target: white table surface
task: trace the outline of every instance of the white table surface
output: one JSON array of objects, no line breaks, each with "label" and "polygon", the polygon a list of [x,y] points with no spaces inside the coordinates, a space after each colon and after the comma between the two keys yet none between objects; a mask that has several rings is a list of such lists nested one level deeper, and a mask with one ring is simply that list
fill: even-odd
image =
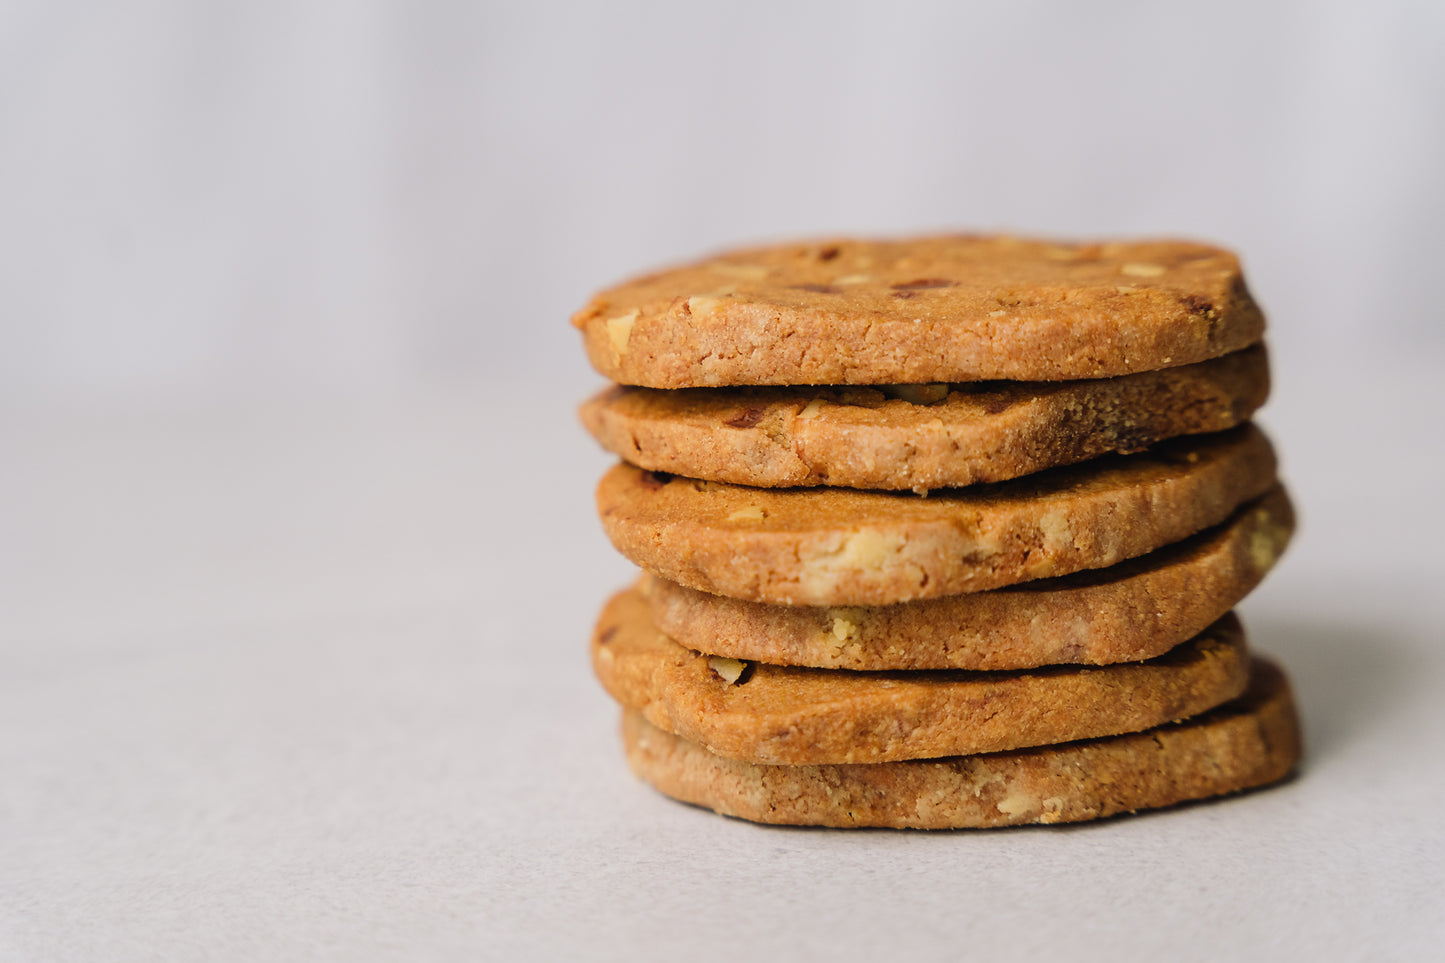
[{"label": "white table surface", "polygon": [[591,486],[608,461],[575,426],[570,409],[590,386],[518,385],[351,401],[203,405],[156,402],[6,411],[0,426],[0,957],[6,960],[829,959],[1430,959],[1445,938],[1445,744],[1440,422],[1445,396],[1423,363],[1410,370],[1282,371],[1266,419],[1301,511],[1302,530],[1280,568],[1242,609],[1255,646],[1283,660],[1296,683],[1309,747],[1302,773],[1285,786],[1220,802],[1084,826],[964,833],[842,832],[758,827],[667,801],[629,775],[617,743],[615,710],[590,676],[585,641],[598,605],[631,571],[609,548],[592,513]]}]

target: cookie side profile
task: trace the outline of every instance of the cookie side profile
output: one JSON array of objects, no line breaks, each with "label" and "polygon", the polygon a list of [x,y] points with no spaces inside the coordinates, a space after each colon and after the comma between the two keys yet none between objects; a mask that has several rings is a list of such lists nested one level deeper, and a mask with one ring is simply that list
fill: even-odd
[{"label": "cookie side profile", "polygon": [[611,696],[626,707],[640,711],[649,722],[723,756],[761,763],[788,764],[867,763],[978,754],[1138,731],[1199,714],[1241,694],[1247,683],[1248,663],[1243,630],[1231,614],[1192,640],[1151,661],[1103,667],[1049,667],[1012,673],[948,672],[865,673],[735,662],[685,649],[653,628],[646,603],[635,589],[611,598],[601,615],[592,639],[593,670]]},{"label": "cookie side profile", "polygon": [[1222,526],[1118,565],[991,591],[876,607],[780,606],[715,596],[647,575],[641,583],[656,628],[687,648],[741,660],[848,670],[905,670],[928,669],[1011,670],[1058,664],[1107,664],[1152,659],[1207,628],[1251,592],[1283,553],[1294,527],[1294,513],[1283,488],[1277,485],[1264,496],[1241,508]]},{"label": "cookie side profile", "polygon": [[846,240],[743,250],[639,278],[600,293],[573,317],[594,368],[616,383],[662,388],[773,384],[906,384],[992,380],[1046,381],[1109,377],[1202,361],[1245,348],[1261,339],[1264,323],[1233,254],[1215,247],[1179,241],[1073,244],[1005,237],[939,236],[892,242]]},{"label": "cookie side profile", "polygon": [[1185,722],[1122,736],[989,755],[857,765],[776,766],[744,762],[719,756],[651,725],[636,712],[624,712],[623,738],[633,772],[668,796],[750,821],[789,825],[939,829],[1077,822],[1170,805],[1261,786],[1284,778],[1295,766],[1302,750],[1298,723],[1287,680],[1274,664],[1256,658],[1248,691],[1239,699]]},{"label": "cookie side profile", "polygon": [[1111,378],[1069,382],[905,386],[899,389],[786,387],[664,390],[615,386],[595,395],[580,410],[581,421],[602,446],[637,467],[695,478],[761,487],[828,486],[919,491],[999,481],[1116,452],[1135,452],[1170,437],[1226,430],[1244,421],[1265,402],[1269,389],[1268,364],[1263,345],[1192,365]]},{"label": "cookie side profile", "polygon": [[1112,564],[1141,555],[1224,521],[1240,504],[1265,492],[1274,483],[1275,458],[1268,442],[1255,426],[1245,425],[1225,433],[1172,440],[1139,454],[1107,457],[993,485],[918,495],[830,488],[759,489],[660,475],[620,463],[604,475],[596,495],[604,528],[618,550],[649,573],[709,593],[778,605],[878,605],[971,592]]}]

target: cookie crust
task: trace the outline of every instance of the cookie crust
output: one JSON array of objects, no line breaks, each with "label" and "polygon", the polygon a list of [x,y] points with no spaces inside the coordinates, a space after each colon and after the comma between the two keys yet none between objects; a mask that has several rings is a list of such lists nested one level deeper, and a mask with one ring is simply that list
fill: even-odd
[{"label": "cookie crust", "polygon": [[735,680],[718,674],[739,669],[679,645],[654,629],[645,602],[634,588],[615,595],[603,610],[592,639],[593,670],[614,700],[641,713],[649,722],[726,757],[771,764],[871,763],[985,753],[1133,732],[1199,714],[1241,694],[1247,684],[1248,660],[1242,628],[1231,614],[1195,638],[1151,661],[1103,667],[1051,667],[1011,673],[957,671],[865,673],[750,663]]},{"label": "cookie crust", "polygon": [[990,591],[878,607],[779,606],[715,596],[646,575],[640,584],[656,628],[689,649],[742,660],[847,670],[1014,670],[1061,664],[1108,664],[1152,659],[1205,629],[1251,592],[1283,553],[1294,528],[1294,512],[1282,486],[1238,510],[1224,525],[1117,566]]},{"label": "cookie crust", "polygon": [[1072,382],[915,386],[900,393],[933,403],[915,403],[872,388],[749,388],[664,390],[615,386],[596,395],[579,409],[582,422],[603,447],[638,467],[701,479],[762,487],[827,486],[918,491],[1000,481],[1114,452],[1133,453],[1172,436],[1223,431],[1244,421],[1265,402],[1269,389],[1268,362],[1262,345],[1226,356],[1186,366],[1119,377]]},{"label": "cookie crust", "polygon": [[1260,340],[1265,322],[1244,283],[1237,257],[1221,248],[1183,241],[1072,243],[993,236],[936,236],[896,241],[845,240],[799,243],[741,250],[632,280],[598,294],[572,318],[595,369],[617,383],[662,388],[773,384],[861,385],[994,380],[1043,381],[1109,377],[1201,361],[1244,348]]},{"label": "cookie crust", "polygon": [[621,463],[604,475],[596,495],[603,526],[619,551],[649,573],[711,594],[784,605],[878,605],[971,592],[1108,565],[1141,555],[1222,522],[1242,503],[1263,493],[1274,483],[1275,457],[1268,442],[1255,426],[1245,425],[1224,433],[1173,440],[1136,455],[1111,456],[990,486],[948,490],[927,496],[830,488],[756,489],[655,474]]},{"label": "cookie crust", "polygon": [[1299,727],[1288,683],[1278,667],[1256,658],[1248,691],[1239,699],[1187,721],[1142,732],[1062,745],[978,756],[859,765],[774,766],[725,758],[651,725],[636,712],[624,712],[623,738],[633,772],[668,796],[750,821],[789,825],[945,829],[1076,822],[1171,805],[1261,786],[1285,778],[1298,762],[1302,748]]}]

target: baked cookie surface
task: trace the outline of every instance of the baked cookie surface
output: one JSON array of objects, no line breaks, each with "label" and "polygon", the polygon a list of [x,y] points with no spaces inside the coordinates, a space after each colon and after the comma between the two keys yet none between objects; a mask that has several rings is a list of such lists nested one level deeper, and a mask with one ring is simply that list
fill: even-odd
[{"label": "baked cookie surface", "polygon": [[579,411],[585,427],[604,447],[638,467],[696,478],[762,487],[829,486],[919,491],[999,481],[1116,452],[1134,452],[1174,436],[1225,430],[1246,420],[1267,398],[1269,382],[1265,348],[1258,346],[1223,357],[1190,365],[1106,379],[1065,382],[903,386],[899,388],[748,388],[663,390],[614,386],[591,398]]},{"label": "baked cookie surface", "polygon": [[715,596],[646,575],[640,585],[657,629],[689,649],[747,661],[855,670],[967,669],[1008,670],[1060,664],[1107,664],[1152,659],[1206,629],[1252,591],[1284,551],[1294,527],[1294,513],[1283,488],[1279,486],[1239,510],[1224,525],[1116,566],[989,591],[876,607],[780,606]]},{"label": "baked cookie surface", "polygon": [[635,589],[616,595],[603,610],[591,641],[594,670],[608,692],[623,706],[640,711],[649,722],[723,756],[770,764],[870,763],[984,753],[1139,731],[1203,712],[1239,695],[1247,684],[1248,662],[1242,628],[1232,614],[1154,661],[1099,667],[1052,667],[1011,673],[954,671],[871,673],[739,663],[686,649],[654,629],[646,603]]},{"label": "baked cookie surface", "polygon": [[741,250],[633,280],[600,293],[573,317],[594,368],[615,382],[659,388],[775,384],[861,385],[1000,380],[1043,381],[1109,377],[1201,361],[1245,348],[1261,339],[1264,319],[1244,285],[1237,257],[1214,246],[1177,241],[1077,244],[988,236],[939,236],[897,241],[825,241]]},{"label": "baked cookie surface", "polygon": [[596,500],[604,528],[618,550],[649,573],[701,591],[753,601],[791,605],[878,605],[971,592],[1108,565],[1152,551],[1224,521],[1240,504],[1263,493],[1275,483],[1275,457],[1267,440],[1253,425],[1246,425],[1223,433],[1167,441],[1141,454],[1102,457],[1083,465],[1054,469],[996,485],[944,490],[927,496],[830,488],[760,489],[660,475],[621,463],[605,473]]},{"label": "baked cookie surface", "polygon": [[939,829],[1076,822],[1205,798],[1264,785],[1284,778],[1295,766],[1302,750],[1298,723],[1288,683],[1274,664],[1256,658],[1248,689],[1241,698],[1183,722],[1137,733],[1047,747],[976,756],[870,764],[790,766],[764,765],[726,758],[651,725],[636,712],[624,712],[622,735],[633,771],[667,796],[755,822],[794,825]]}]

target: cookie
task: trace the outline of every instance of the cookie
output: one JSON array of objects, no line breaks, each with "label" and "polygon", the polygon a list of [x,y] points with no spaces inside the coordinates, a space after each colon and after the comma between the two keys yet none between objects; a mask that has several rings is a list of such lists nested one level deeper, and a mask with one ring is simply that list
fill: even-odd
[{"label": "cookie", "polygon": [[1073,244],[1005,237],[943,236],[886,242],[844,240],[743,250],[633,280],[598,294],[573,318],[594,368],[615,382],[658,388],[777,384],[863,385],[1002,380],[1043,381],[1109,377],[1202,361],[1245,348],[1261,339],[1264,319],[1244,284],[1236,256],[1219,248],[1179,241]]},{"label": "cookie", "polygon": [[1247,682],[1248,665],[1243,632],[1231,614],[1195,638],[1151,661],[1103,667],[1050,667],[1014,673],[950,671],[866,673],[739,662],[686,649],[655,630],[641,593],[630,588],[611,599],[600,616],[592,641],[593,668],[604,687],[623,706],[640,711],[649,722],[726,757],[771,764],[870,763],[984,753],[1132,732],[1199,714],[1241,694]]},{"label": "cookie", "polygon": [[583,424],[604,447],[638,467],[696,478],[762,487],[829,486],[920,491],[1004,480],[1114,452],[1134,452],[1174,436],[1225,430],[1246,420],[1266,399],[1269,382],[1265,348],[1258,346],[1223,357],[1185,366],[1106,379],[1069,382],[905,386],[901,388],[807,388],[785,387],[664,390],[615,386],[591,398],[580,411]]},{"label": "cookie", "polygon": [[1268,441],[1250,424],[1227,432],[1167,441],[1144,453],[1104,458],[988,486],[946,490],[929,496],[832,488],[760,489],[660,475],[620,463],[603,476],[596,497],[605,530],[618,550],[649,573],[706,592],[760,602],[797,605],[878,605],[965,593],[1112,564],[1162,547],[1224,520],[1240,505],[1273,485],[1276,461]]},{"label": "cookie", "polygon": [[1302,745],[1289,687],[1278,667],[1255,659],[1250,687],[1242,698],[1187,721],[1142,732],[1063,745],[976,756],[870,764],[790,766],[763,765],[725,758],[655,727],[631,710],[624,714],[623,735],[632,770],[667,796],[749,820],[773,824],[931,829],[980,828],[1033,823],[1066,823],[1167,806],[1264,785],[1284,778],[1298,762]]},{"label": "cookie", "polygon": [[656,628],[682,645],[701,652],[751,661],[852,670],[970,669],[1010,670],[1057,664],[1105,664],[1152,659],[1205,629],[1251,592],[1282,553],[1293,530],[1294,514],[1284,490],[1279,486],[1240,510],[1224,525],[1119,565],[992,591],[877,607],[776,606],[712,595],[648,576],[641,583]]}]

